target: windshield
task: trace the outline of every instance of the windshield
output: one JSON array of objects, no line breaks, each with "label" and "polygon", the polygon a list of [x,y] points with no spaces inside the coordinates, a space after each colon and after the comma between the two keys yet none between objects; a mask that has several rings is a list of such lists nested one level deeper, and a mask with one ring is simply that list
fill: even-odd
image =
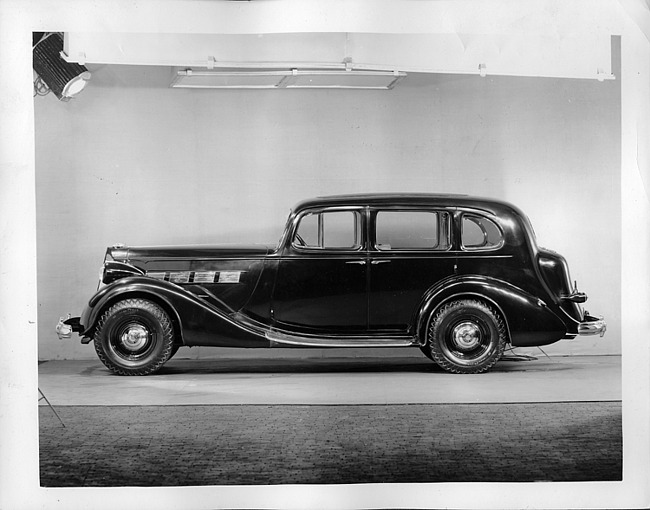
[{"label": "windshield", "polygon": [[290,226],[294,216],[294,213],[292,209],[290,209],[289,212],[287,219],[285,223],[285,227],[281,236],[278,242],[276,249],[277,250],[281,249],[286,240],[285,239],[285,238],[288,234]]}]

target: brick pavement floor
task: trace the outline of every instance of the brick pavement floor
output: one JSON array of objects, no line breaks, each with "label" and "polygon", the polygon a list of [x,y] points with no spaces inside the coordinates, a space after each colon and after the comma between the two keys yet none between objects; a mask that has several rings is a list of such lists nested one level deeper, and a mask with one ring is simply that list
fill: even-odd
[{"label": "brick pavement floor", "polygon": [[40,473],[42,486],[167,486],[188,485],[319,484],[478,481],[587,481],[622,480],[622,423],[620,402],[574,402],[533,404],[290,405],[115,406],[64,406],[55,408],[67,427],[63,428],[50,408],[40,405]]}]

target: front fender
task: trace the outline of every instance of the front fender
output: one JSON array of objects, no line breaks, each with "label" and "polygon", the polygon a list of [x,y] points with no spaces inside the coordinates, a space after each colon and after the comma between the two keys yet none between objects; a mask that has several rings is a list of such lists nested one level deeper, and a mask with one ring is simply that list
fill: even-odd
[{"label": "front fender", "polygon": [[139,276],[144,275],[144,271],[128,263],[117,261],[105,261],[101,280],[103,284],[109,284],[122,278],[133,276]]},{"label": "front fender", "polygon": [[457,299],[481,299],[493,305],[502,316],[505,322],[510,342],[513,346],[531,346],[546,345],[562,339],[566,332],[565,324],[542,300],[505,281],[480,275],[463,275],[446,280],[428,291],[421,302],[415,324],[418,337],[423,344],[426,340],[430,317],[446,302]]},{"label": "front fender", "polygon": [[81,316],[80,323],[83,328],[83,335],[88,336],[96,326],[103,312],[114,303],[120,300],[137,297],[153,300],[163,306],[177,326],[181,340],[184,345],[203,345],[253,347],[268,346],[268,342],[264,337],[264,332],[237,321],[232,316],[234,311],[223,303],[218,307],[172,283],[141,276],[133,276],[121,279],[103,288],[91,297]]}]

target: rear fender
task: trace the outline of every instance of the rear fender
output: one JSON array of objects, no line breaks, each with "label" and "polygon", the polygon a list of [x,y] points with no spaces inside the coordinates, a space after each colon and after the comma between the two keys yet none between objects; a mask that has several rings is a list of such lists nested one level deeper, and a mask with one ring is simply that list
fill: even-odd
[{"label": "rear fender", "polygon": [[430,289],[422,300],[416,320],[416,333],[422,345],[426,342],[430,319],[441,306],[450,301],[460,299],[479,299],[492,305],[501,315],[505,323],[509,342],[514,346],[532,346],[549,344],[561,339],[566,334],[566,327],[560,318],[550,310],[542,300],[505,281],[480,275],[467,275],[449,279]]},{"label": "rear fender", "polygon": [[268,346],[268,342],[264,337],[264,331],[255,329],[234,320],[231,315],[234,311],[224,304],[219,308],[192,294],[175,284],[142,276],[134,276],[121,279],[103,288],[93,296],[82,314],[80,322],[83,328],[82,335],[87,336],[91,335],[99,320],[106,309],[119,300],[137,297],[149,299],[157,303],[166,310],[177,328],[178,342],[184,345],[203,345],[253,347]]}]

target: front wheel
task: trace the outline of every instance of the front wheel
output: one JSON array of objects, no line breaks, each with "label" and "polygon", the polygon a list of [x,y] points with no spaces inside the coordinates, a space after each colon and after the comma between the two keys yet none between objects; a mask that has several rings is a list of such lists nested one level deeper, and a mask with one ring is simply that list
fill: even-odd
[{"label": "front wheel", "polygon": [[148,375],[160,369],[170,358],[174,350],[174,332],[172,323],[166,312],[155,302],[139,299],[125,299],[114,304],[103,314],[97,326],[94,338],[94,344],[98,357],[107,368],[120,375]]},{"label": "front wheel", "polygon": [[502,318],[494,309],[481,301],[471,300],[458,300],[445,304],[433,316],[429,324],[426,347],[432,359],[445,370],[455,373],[473,374],[487,371],[500,359],[505,348],[506,340],[505,326]]}]

